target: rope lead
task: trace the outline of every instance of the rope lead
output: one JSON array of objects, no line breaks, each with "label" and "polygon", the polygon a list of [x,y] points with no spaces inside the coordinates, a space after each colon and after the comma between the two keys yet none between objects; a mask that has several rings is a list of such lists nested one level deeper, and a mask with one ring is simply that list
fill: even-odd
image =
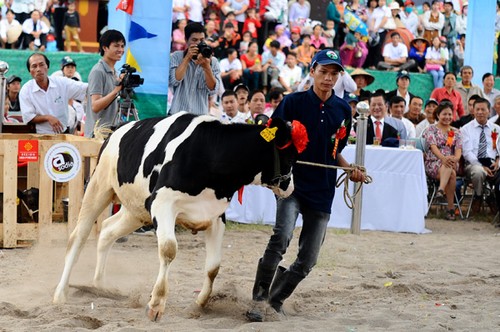
[{"label": "rope lead", "polygon": [[353,209],[354,204],[353,200],[357,195],[362,187],[362,183],[358,188],[355,193],[351,196],[349,192],[349,180],[351,175],[354,170],[358,170],[362,172],[365,178],[364,184],[369,184],[373,182],[371,176],[367,175],[366,168],[362,166],[354,164],[350,164],[350,167],[343,167],[304,161],[297,161],[297,164],[319,167],[334,169],[339,169],[345,171],[338,178],[336,184],[336,188],[339,188],[343,182],[344,186],[343,194],[344,200],[348,208]]}]

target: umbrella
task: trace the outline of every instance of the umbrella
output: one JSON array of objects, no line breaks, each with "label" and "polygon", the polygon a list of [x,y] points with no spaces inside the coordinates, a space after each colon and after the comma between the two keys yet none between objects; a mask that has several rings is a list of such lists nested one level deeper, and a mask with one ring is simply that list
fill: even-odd
[{"label": "umbrella", "polygon": [[344,13],[344,21],[347,26],[351,31],[358,32],[363,36],[368,36],[368,30],[366,24],[355,14],[350,11],[346,10]]}]

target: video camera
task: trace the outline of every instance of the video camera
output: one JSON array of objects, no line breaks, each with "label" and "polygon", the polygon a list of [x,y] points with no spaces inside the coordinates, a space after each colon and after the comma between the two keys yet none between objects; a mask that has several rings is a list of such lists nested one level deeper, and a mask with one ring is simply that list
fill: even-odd
[{"label": "video camera", "polygon": [[120,74],[125,74],[122,79],[121,84],[124,90],[125,89],[130,90],[143,84],[144,82],[144,78],[142,78],[137,74],[132,74],[137,71],[135,67],[133,67],[128,64],[123,64],[121,70]]}]

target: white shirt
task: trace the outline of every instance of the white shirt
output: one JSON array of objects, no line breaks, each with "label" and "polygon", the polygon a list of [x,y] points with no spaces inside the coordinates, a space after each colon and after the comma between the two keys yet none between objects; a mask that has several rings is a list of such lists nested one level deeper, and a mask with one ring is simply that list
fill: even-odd
[{"label": "white shirt", "polygon": [[396,95],[401,97],[405,99],[405,109],[404,113],[408,112],[409,110],[410,99],[411,99],[408,90],[404,96],[400,93],[399,89],[396,89]]},{"label": "white shirt", "polygon": [[427,119],[423,119],[416,127],[416,137],[421,137],[424,130],[428,128],[430,124]]},{"label": "white shirt", "polygon": [[403,23],[408,30],[415,36],[417,36],[417,30],[419,23],[419,19],[417,15],[413,12],[412,12],[407,16],[405,12],[404,14],[400,14],[402,23]]},{"label": "white shirt", "polygon": [[190,20],[196,22],[202,23],[203,21],[203,9],[202,0],[187,0],[187,4],[189,7],[189,12],[188,10],[189,18]]},{"label": "white shirt", "polygon": [[[460,131],[462,135],[463,153],[464,159],[469,163],[473,165],[481,165],[477,157],[478,152],[480,135],[482,130],[479,124],[475,118],[474,120],[470,122],[461,128]],[[487,122],[484,129],[487,143],[487,156],[492,159],[495,159],[497,155],[497,151],[493,149],[492,138],[491,132],[495,129],[500,135],[500,128],[499,126],[489,122]]]},{"label": "white shirt", "polygon": [[463,15],[457,15],[456,22],[456,26],[455,28],[458,34],[464,34],[466,33],[467,23],[467,16]]},{"label": "white shirt", "polygon": [[357,87],[358,86],[346,70],[343,75],[339,74],[340,75],[337,80],[333,88],[335,95],[339,97],[340,98],[344,98],[344,93],[346,92],[350,93],[356,91]]},{"label": "white shirt", "polygon": [[246,121],[247,115],[238,111],[237,110],[237,114],[233,117],[232,118],[224,112],[222,112],[220,119],[220,121],[227,124],[234,123],[246,123]]},{"label": "white shirt", "polygon": [[221,73],[225,73],[230,71],[233,70],[240,70],[242,69],[242,65],[241,61],[237,58],[236,58],[231,62],[230,63],[228,58],[225,58],[221,60],[219,65]]},{"label": "white shirt", "polygon": [[[355,82],[346,70],[343,75],[339,74],[340,75],[335,84],[333,88],[334,92],[336,96],[343,99],[345,92],[350,93],[354,92],[358,88]],[[307,82],[311,87],[314,83],[314,79],[308,73],[302,80],[297,89],[297,91],[303,91],[303,88]]]},{"label": "white shirt", "polygon": [[[384,17],[388,17],[388,19],[391,15],[390,11],[388,16],[387,13],[383,8],[378,7],[376,8],[375,8],[370,18],[372,21],[373,19],[373,27],[374,29],[378,27],[382,21]],[[377,32],[383,32],[384,30],[383,26],[382,28],[378,29]]]},{"label": "white shirt", "polygon": [[[32,19],[31,18],[26,20],[25,20],[23,24],[22,25],[23,32],[27,34],[31,34],[34,30],[35,25]],[[47,26],[42,20],[38,20],[36,24],[37,30],[38,31],[42,31],[42,33],[46,34],[49,32],[49,28]]]},{"label": "white shirt", "polygon": [[408,139],[412,138],[416,138],[416,129],[414,124],[408,119],[404,117],[401,120],[405,126],[407,133],[407,137]]},{"label": "white shirt", "polygon": [[497,96],[500,95],[500,90],[496,89],[497,88],[492,88],[492,90],[488,93],[485,92],[483,86],[483,91],[485,98],[487,98],[489,100],[490,104],[490,117],[495,115],[496,113],[496,112],[493,108],[494,103]]},{"label": "white shirt", "polygon": [[38,10],[43,14],[47,9],[48,0],[35,0],[34,3],[34,8]]},{"label": "white shirt", "polygon": [[445,21],[444,15],[441,13],[438,14],[438,22],[430,22],[431,10],[430,10],[423,14],[423,20],[422,22],[425,30],[437,30],[439,31],[439,35],[441,35],[441,31],[444,25]]},{"label": "white shirt", "polygon": [[[88,83],[79,82],[63,77],[49,77],[49,86],[46,92],[40,88],[34,79],[30,80],[23,85],[20,91],[19,97],[23,118],[23,122],[27,123],[33,119],[36,115],[51,115],[57,117],[64,128],[68,127],[68,102],[69,98],[84,101]],[[49,122],[36,123],[36,129],[37,133],[48,134],[55,134]]]},{"label": "white shirt", "polygon": [[35,0],[16,0],[12,2],[11,7],[12,11],[15,13],[31,13],[35,8]]},{"label": "white shirt", "polygon": [[441,49],[440,48],[436,49],[432,46],[427,48],[426,54],[425,58],[428,59],[436,60],[440,60],[446,55],[441,53]]},{"label": "white shirt", "polygon": [[398,43],[398,44],[399,45],[395,46],[391,43],[384,45],[383,55],[384,57],[388,57],[391,59],[407,58],[408,56],[408,51],[406,46],[402,43]]},{"label": "white shirt", "polygon": [[[57,70],[59,71],[56,71],[49,76],[53,77],[64,77],[62,70]],[[75,71],[75,73],[73,77],[79,79],[77,80],[82,81],[82,79],[80,73],[77,71]]]},{"label": "white shirt", "polygon": [[498,118],[498,114],[495,114],[494,116],[488,119],[488,123],[489,122],[493,124],[495,123]]},{"label": "white shirt", "polygon": [[277,52],[276,56],[273,56],[270,50],[268,50],[263,52],[262,57],[262,64],[265,65],[269,59],[270,61],[271,59],[271,64],[275,66],[276,67],[280,67],[284,65],[285,63],[286,58],[285,54],[281,51]]},{"label": "white shirt", "polygon": [[297,84],[301,82],[302,78],[302,70],[299,66],[295,65],[294,68],[291,68],[287,65],[285,65],[280,68],[280,72],[279,77],[281,77],[290,88],[293,88],[296,82]]},{"label": "white shirt", "polygon": [[[179,20],[184,19],[186,18],[185,13],[186,12],[179,12],[173,11],[172,18],[172,22],[176,22]],[[184,7],[187,3],[188,0],[173,0],[173,3],[172,8],[175,7]]]},{"label": "white shirt", "polygon": [[11,23],[8,22],[6,18],[5,18],[0,21],[0,36],[2,39],[6,39],[7,37],[7,31],[14,27],[19,26],[20,26],[20,22],[15,19],[13,19]]}]

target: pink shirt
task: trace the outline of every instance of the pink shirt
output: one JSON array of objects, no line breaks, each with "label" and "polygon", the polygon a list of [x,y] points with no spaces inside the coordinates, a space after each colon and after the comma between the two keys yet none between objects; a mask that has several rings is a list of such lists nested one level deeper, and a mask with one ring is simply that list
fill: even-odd
[{"label": "pink shirt", "polygon": [[320,49],[321,44],[323,44],[326,48],[327,44],[327,40],[325,37],[321,36],[317,38],[316,39],[315,35],[311,35],[311,43],[316,49]]},{"label": "pink shirt", "polygon": [[435,88],[431,94],[430,98],[434,98],[439,102],[444,99],[450,100],[453,104],[453,120],[457,120],[459,118],[464,115],[464,109],[460,93],[453,89],[451,93],[444,87],[440,88]]},{"label": "pink shirt", "polygon": [[185,40],[185,34],[179,29],[174,29],[172,36],[173,34],[172,41],[173,39],[172,47],[173,51],[177,51],[181,50],[182,51],[186,49],[186,44],[182,44],[175,41],[178,40]]}]

